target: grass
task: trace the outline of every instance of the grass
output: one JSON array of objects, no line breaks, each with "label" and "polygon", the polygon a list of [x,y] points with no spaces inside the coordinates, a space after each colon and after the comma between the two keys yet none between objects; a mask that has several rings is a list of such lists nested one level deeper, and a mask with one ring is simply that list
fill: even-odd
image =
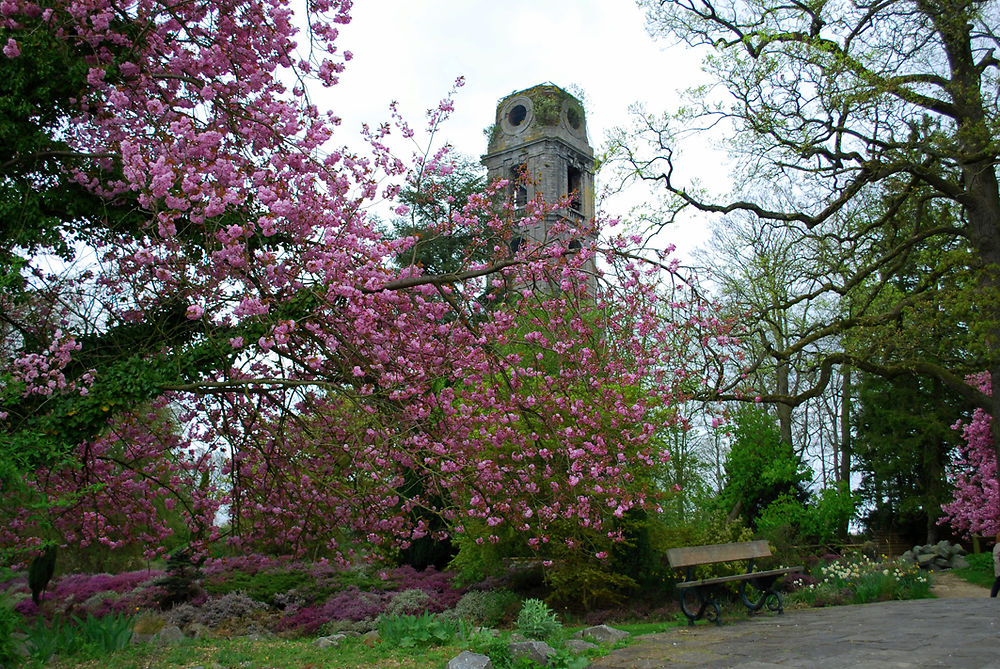
[{"label": "grass", "polygon": [[[250,669],[316,669],[335,666],[339,669],[422,669],[446,667],[448,661],[470,646],[461,641],[417,649],[397,648],[383,642],[367,643],[362,638],[347,638],[336,648],[319,649],[313,645],[313,639],[239,639],[221,639],[186,640],[177,644],[159,648],[146,643],[113,653],[106,653],[90,647],[69,657],[52,659],[49,663],[28,662],[21,667],[33,669],[44,666],[56,669],[105,669],[110,666],[120,669],[171,669],[182,667],[217,665]],[[676,621],[661,622],[613,623],[613,627],[624,630],[635,636],[666,631],[681,625]],[[561,635],[567,638],[582,625],[561,629]],[[613,647],[628,645],[623,641]]]},{"label": "grass", "polygon": [[953,570],[953,573],[967,581],[987,588],[991,588],[994,581],[992,553],[984,552],[982,553],[965,555],[970,565],[969,567]]},{"label": "grass", "polygon": [[450,659],[466,648],[455,644],[423,648],[419,650],[391,648],[385,644],[366,645],[361,639],[348,638],[335,648],[320,649],[312,645],[313,640],[249,639],[184,641],[176,645],[159,648],[146,644],[110,654],[79,655],[45,664],[28,664],[27,667],[51,667],[57,669],[104,669],[110,666],[120,669],[164,669],[199,665],[208,666],[214,663],[226,667],[244,667],[248,669],[298,669],[336,666],[340,669],[378,669],[383,667],[398,669],[425,669],[429,667],[445,667]]},{"label": "grass", "polygon": [[[629,632],[632,637],[649,634],[665,632],[682,625],[687,625],[686,618],[682,622],[678,620],[669,621],[631,623],[610,623],[609,626],[624,631]],[[583,627],[578,628],[583,630]]]}]

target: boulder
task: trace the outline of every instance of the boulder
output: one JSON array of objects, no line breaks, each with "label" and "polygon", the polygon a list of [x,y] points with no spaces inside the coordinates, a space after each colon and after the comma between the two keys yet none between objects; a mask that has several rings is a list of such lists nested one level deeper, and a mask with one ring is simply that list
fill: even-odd
[{"label": "boulder", "polygon": [[535,662],[546,667],[550,656],[555,653],[554,649],[546,643],[541,641],[510,642],[509,648],[512,656],[515,660],[522,657],[526,657]]},{"label": "boulder", "polygon": [[192,622],[185,627],[183,631],[187,637],[197,640],[211,636],[211,630],[204,624],[197,622]]},{"label": "boulder", "polygon": [[168,625],[155,634],[152,639],[153,643],[158,646],[174,645],[182,641],[186,638],[184,634],[178,626],[174,625]]},{"label": "boulder", "polygon": [[580,630],[572,636],[577,639],[589,639],[597,643],[614,643],[618,641],[629,637],[630,633],[613,628],[606,625],[598,625]]},{"label": "boulder", "polygon": [[340,633],[318,638],[311,644],[321,649],[339,646],[339,645],[346,637],[346,635],[341,633]]},{"label": "boulder", "polygon": [[581,653],[593,648],[597,648],[597,645],[588,641],[577,639],[571,639],[565,642],[565,647],[576,653]]},{"label": "boulder", "polygon": [[457,656],[451,659],[447,665],[447,669],[493,669],[493,665],[491,660],[488,656],[465,650]]}]

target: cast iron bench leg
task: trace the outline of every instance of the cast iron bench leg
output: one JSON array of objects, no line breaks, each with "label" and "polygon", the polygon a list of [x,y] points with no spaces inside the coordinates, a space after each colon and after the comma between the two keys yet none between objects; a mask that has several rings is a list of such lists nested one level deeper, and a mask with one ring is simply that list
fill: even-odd
[{"label": "cast iron bench leg", "polygon": [[[757,612],[766,606],[768,610],[783,614],[783,603],[780,593],[772,588],[779,575],[760,578],[752,578],[740,582],[739,593],[741,600],[750,613]],[[761,593],[759,598],[755,603],[747,597],[746,589],[748,583]]]},{"label": "cast iron bench leg", "polygon": [[[718,604],[711,596],[707,587],[694,587],[692,588],[683,588],[679,589],[679,598],[682,611],[689,620],[689,626],[693,626],[696,620],[704,618],[721,626],[721,610]],[[692,612],[692,607],[688,607],[687,594],[693,590],[699,604],[697,612]]]}]

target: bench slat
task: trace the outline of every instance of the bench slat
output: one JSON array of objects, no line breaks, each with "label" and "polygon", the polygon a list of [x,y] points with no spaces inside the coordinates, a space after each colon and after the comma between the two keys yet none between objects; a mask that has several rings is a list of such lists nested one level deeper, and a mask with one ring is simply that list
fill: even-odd
[{"label": "bench slat", "polygon": [[803,567],[792,567],[755,572],[744,573],[721,577],[678,583],[676,587],[681,589],[723,583],[755,579],[803,571]]},{"label": "bench slat", "polygon": [[668,561],[672,567],[679,568],[704,564],[770,557],[771,554],[767,540],[758,540],[750,542],[688,547],[673,548],[666,551]]}]

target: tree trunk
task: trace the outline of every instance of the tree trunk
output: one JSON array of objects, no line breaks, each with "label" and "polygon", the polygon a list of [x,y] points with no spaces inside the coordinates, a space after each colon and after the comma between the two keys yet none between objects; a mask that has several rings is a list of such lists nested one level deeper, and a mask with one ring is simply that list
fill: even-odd
[{"label": "tree trunk", "polygon": [[[792,447],[792,408],[791,404],[779,403],[776,404],[776,413],[779,425],[781,440]],[[790,368],[789,361],[783,357],[778,360],[776,371],[776,391],[779,396],[789,396],[789,382]]]},{"label": "tree trunk", "polygon": [[[851,391],[851,368],[844,365],[841,369],[842,382],[840,422],[840,460],[836,479],[850,491],[851,463],[851,404],[852,400]],[[846,542],[849,535],[849,520],[845,520],[839,529],[840,538]]]},{"label": "tree trunk", "polygon": [[991,405],[991,429],[995,455],[1000,463],[1000,376],[1000,360],[995,353],[1000,350],[1000,191],[993,158],[996,152],[991,151],[993,132],[987,119],[986,103],[983,98],[983,68],[979,67],[972,49],[972,9],[965,3],[922,1],[918,5],[933,23],[941,38],[950,69],[950,77],[946,86],[953,103],[953,118],[956,123],[963,191],[956,199],[965,207],[968,237],[981,262],[978,302],[989,331],[983,346],[987,353],[993,391]]},{"label": "tree trunk", "polygon": [[850,485],[851,467],[851,404],[852,400],[851,371],[850,367],[845,366],[841,368],[842,382],[840,424],[840,458],[837,481]]}]

